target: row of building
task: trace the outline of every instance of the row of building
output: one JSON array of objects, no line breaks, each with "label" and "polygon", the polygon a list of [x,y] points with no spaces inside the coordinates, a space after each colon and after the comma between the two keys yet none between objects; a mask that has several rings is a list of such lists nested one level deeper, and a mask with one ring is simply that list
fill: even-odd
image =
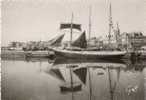
[{"label": "row of building", "polygon": [[[121,34],[120,33],[117,37],[116,35],[112,36],[111,40],[110,44],[111,43],[110,47],[113,48],[123,49],[130,50],[137,50],[144,46],[146,46],[146,36],[144,36],[142,32],[133,32],[129,33],[125,32]],[[109,46],[108,36],[106,39],[103,39],[94,37],[90,39],[90,45],[94,47],[95,46],[101,48],[107,48],[105,47]]]},{"label": "row of building", "polygon": [[[111,43],[110,47],[114,49],[120,49],[135,50],[139,49],[144,46],[146,46],[146,36],[144,36],[142,32],[135,32],[129,33],[125,32],[121,34],[120,35],[118,31],[115,31],[119,34],[115,34],[111,39]],[[47,50],[50,45],[50,41],[36,41],[22,42],[18,42],[14,41],[16,42],[12,42],[6,47],[2,47],[2,49],[17,50]],[[108,48],[109,44],[108,38],[103,39],[101,38],[94,37],[92,38],[91,38],[88,44],[90,44],[90,47],[96,47],[100,49]]]},{"label": "row of building", "polygon": [[5,49],[10,50],[46,50],[49,45],[49,42],[47,41],[36,41],[22,42],[13,41],[12,43],[11,41],[7,47],[2,47],[2,49],[4,49],[7,50]]}]

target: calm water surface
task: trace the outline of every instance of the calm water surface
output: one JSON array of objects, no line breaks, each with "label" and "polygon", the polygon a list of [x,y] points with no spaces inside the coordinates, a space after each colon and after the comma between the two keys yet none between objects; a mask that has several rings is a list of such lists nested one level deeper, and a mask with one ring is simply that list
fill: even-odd
[{"label": "calm water surface", "polygon": [[70,62],[62,61],[51,63],[47,61],[25,61],[7,60],[3,60],[2,63],[2,100],[144,100],[144,75],[146,72],[146,62],[142,61],[134,63],[128,62],[129,63],[117,62],[102,62],[98,61],[94,62],[83,62],[85,61],[77,62]]}]

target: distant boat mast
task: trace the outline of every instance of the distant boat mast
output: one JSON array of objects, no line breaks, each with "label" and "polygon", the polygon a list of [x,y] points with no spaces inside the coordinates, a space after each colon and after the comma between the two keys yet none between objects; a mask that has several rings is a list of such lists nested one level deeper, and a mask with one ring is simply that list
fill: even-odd
[{"label": "distant boat mast", "polygon": [[70,35],[71,33],[70,38],[70,45],[72,43],[72,39],[73,27],[73,14],[72,12],[71,21],[71,31]]},{"label": "distant boat mast", "polygon": [[112,38],[111,31],[113,27],[112,17],[112,13],[111,4],[110,2],[109,13],[109,31],[108,34],[109,32],[108,37],[109,46],[111,43],[111,36]]},{"label": "distant boat mast", "polygon": [[89,6],[89,30],[88,31],[89,35],[88,39],[89,37],[89,41],[90,41],[91,35],[91,6]]}]

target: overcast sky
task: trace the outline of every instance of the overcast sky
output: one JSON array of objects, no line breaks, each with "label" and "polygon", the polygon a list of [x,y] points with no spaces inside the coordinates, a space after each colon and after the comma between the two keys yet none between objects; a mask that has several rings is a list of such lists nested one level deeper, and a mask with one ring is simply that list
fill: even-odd
[{"label": "overcast sky", "polygon": [[6,45],[11,41],[28,41],[32,40],[36,41],[41,40],[48,40],[53,37],[61,33],[59,29],[59,26],[61,22],[70,22],[71,18],[71,13],[73,12],[74,13],[74,17],[73,22],[82,24],[82,29],[88,31],[89,7],[91,4],[92,8],[92,31],[91,36],[106,36],[108,33],[108,22],[109,6],[109,2],[111,1],[112,5],[112,10],[113,22],[115,25],[117,21],[118,22],[121,30],[121,32],[125,32],[142,31],[146,36],[146,27],[144,24],[146,12],[145,5],[146,4],[143,0],[4,0],[2,3],[2,45]]}]

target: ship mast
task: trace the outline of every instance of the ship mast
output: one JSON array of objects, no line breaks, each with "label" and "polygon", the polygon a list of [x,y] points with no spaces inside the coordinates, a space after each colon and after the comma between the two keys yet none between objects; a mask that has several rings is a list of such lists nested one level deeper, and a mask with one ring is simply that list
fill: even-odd
[{"label": "ship mast", "polygon": [[72,38],[73,28],[73,14],[72,12],[71,21],[71,27],[70,40],[70,46],[72,42]]},{"label": "ship mast", "polygon": [[109,28],[108,41],[110,47],[111,41],[111,36],[112,38],[111,31],[113,27],[112,16],[112,14],[111,3],[110,2],[109,13]]},{"label": "ship mast", "polygon": [[89,8],[89,31],[88,29],[89,37],[88,36],[89,40],[90,42],[91,34],[91,5]]}]

